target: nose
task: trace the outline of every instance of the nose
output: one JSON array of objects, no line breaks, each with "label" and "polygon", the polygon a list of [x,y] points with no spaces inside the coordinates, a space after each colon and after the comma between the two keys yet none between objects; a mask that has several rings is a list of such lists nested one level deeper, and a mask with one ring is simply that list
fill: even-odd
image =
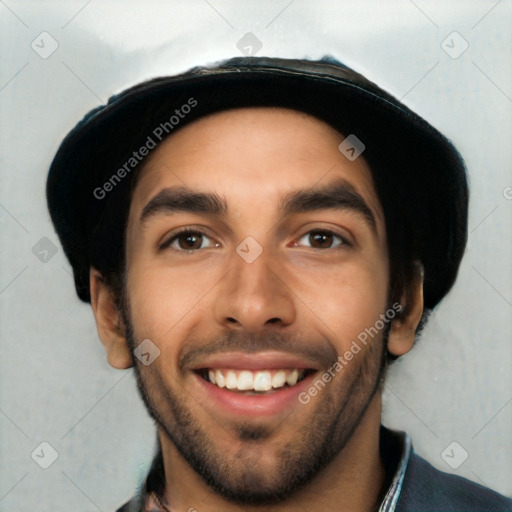
[{"label": "nose", "polygon": [[273,256],[264,250],[251,264],[235,253],[233,257],[231,269],[222,280],[217,289],[217,295],[215,299],[215,315],[218,322],[224,327],[242,329],[247,332],[258,332],[267,328],[269,324],[279,324],[282,328],[295,322],[296,310],[293,293],[286,282],[281,267]]}]

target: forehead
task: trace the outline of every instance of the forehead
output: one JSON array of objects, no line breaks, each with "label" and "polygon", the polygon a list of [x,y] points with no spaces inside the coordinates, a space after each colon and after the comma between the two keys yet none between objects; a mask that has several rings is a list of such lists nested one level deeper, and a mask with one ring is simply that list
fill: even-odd
[{"label": "forehead", "polygon": [[140,213],[148,201],[166,187],[183,186],[199,191],[217,192],[242,208],[252,204],[260,210],[274,210],[282,195],[298,190],[328,185],[343,179],[369,203],[377,218],[381,217],[381,208],[374,188],[370,170],[362,156],[351,162],[339,151],[338,146],[345,137],[328,124],[308,114],[284,108],[259,107],[238,109],[216,113],[197,120],[168,137],[149,157],[139,175],[132,199],[130,212],[131,221],[134,212]]}]

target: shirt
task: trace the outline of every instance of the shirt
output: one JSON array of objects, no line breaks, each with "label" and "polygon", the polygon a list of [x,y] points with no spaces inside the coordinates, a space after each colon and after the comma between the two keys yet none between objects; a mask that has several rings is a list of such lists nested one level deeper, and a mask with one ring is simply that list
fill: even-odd
[{"label": "shirt", "polygon": [[[512,499],[501,495],[490,489],[459,476],[445,473],[438,470],[414,452],[409,434],[392,430],[380,425],[380,452],[386,471],[388,486],[377,512],[512,512]],[[136,496],[119,508],[116,512],[172,512],[162,504],[160,497],[164,494],[165,480],[162,454],[160,449],[153,461],[143,489]]]}]

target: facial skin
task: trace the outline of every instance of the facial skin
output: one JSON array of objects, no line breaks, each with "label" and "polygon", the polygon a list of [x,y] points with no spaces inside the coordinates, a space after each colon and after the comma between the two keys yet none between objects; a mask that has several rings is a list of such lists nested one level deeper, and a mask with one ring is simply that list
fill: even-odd
[{"label": "facial skin", "polygon": [[[117,311],[111,294],[97,271],[91,268],[91,294],[98,330],[112,366],[125,369],[136,362],[140,390],[148,410],[157,422],[166,472],[166,501],[172,510],[296,510],[298,502],[307,510],[334,509],[334,503],[347,510],[372,510],[380,502],[385,476],[378,449],[381,402],[378,387],[383,368],[385,329],[381,330],[307,405],[298,401],[298,393],[309,389],[350,347],[359,334],[376,323],[389,307],[389,263],[384,217],[365,159],[347,160],[337,148],[344,137],[319,119],[287,109],[254,108],[223,112],[200,119],[176,132],[155,150],[141,172],[132,199],[127,230],[126,312]],[[209,384],[198,373],[207,368],[228,369],[307,368],[316,372],[289,389],[275,391],[271,397],[247,396]],[[422,288],[418,280],[405,317],[391,324],[387,349],[397,356],[410,350],[422,310]],[[188,191],[217,194],[228,205],[226,215],[172,210],[168,197],[171,187],[187,187]],[[299,191],[328,191],[341,184],[338,197],[345,198],[345,207],[289,211],[285,217],[279,207],[284,199]],[[132,349],[147,338],[160,349],[160,356],[148,367],[132,357]],[[251,256],[258,245],[264,250],[251,263],[242,257],[245,248]],[[173,238],[177,228],[189,227],[194,233]],[[271,401],[281,393],[288,396],[277,405]]]}]

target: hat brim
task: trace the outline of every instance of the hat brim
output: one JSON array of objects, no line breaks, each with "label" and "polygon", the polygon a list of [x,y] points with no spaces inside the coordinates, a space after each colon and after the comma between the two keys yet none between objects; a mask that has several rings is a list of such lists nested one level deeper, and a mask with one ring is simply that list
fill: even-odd
[{"label": "hat brim", "polygon": [[[445,295],[454,283],[466,243],[468,188],[464,162],[451,142],[427,122],[370,81],[346,67],[327,60],[322,62],[254,57],[233,59],[215,67],[195,68],[181,75],[159,78],[137,85],[112,98],[107,105],[91,111],[64,139],[51,165],[47,182],[47,199],[52,220],[73,269],[77,294],[82,300],[90,302],[89,269],[94,260],[100,257],[106,266],[114,268],[123,248],[124,226],[129,206],[129,193],[133,179],[141,165],[126,173],[104,198],[98,199],[96,191],[118,171],[148,139],[160,124],[169,121],[174,112],[193,98],[196,104],[172,129],[173,133],[197,119],[218,111],[243,107],[272,106],[300,110],[323,120],[345,135],[354,134],[367,146],[363,155],[372,169],[374,177],[384,182],[406,223],[419,231],[416,235],[421,241],[419,255],[425,268],[424,301],[426,308],[433,308]],[[108,241],[109,248],[101,247],[101,241]]]}]

